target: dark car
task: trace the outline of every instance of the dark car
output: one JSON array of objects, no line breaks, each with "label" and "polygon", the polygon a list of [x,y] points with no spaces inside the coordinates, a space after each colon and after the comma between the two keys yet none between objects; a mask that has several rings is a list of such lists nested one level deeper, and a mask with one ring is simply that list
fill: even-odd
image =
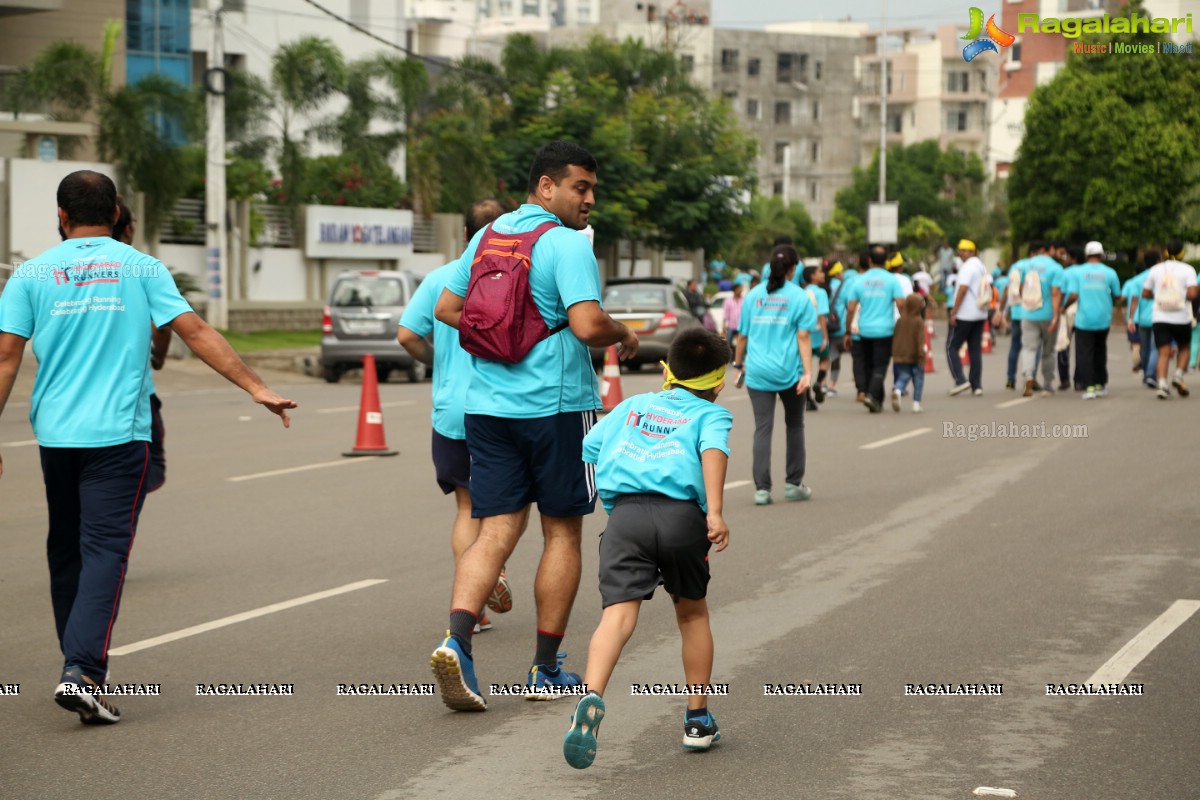
[{"label": "dark car", "polygon": [[397,341],[397,328],[400,317],[419,281],[410,273],[391,271],[350,271],[339,274],[331,290],[329,303],[324,312],[321,356],[324,379],[336,383],[347,369],[361,368],[364,354],[374,354],[378,379],[385,382],[393,370],[403,370],[411,382],[420,382],[426,378],[426,365],[412,358]]},{"label": "dark car", "polygon": [[[670,278],[643,277],[639,278],[613,278],[608,280],[603,297],[603,308],[614,318],[623,323],[638,334],[640,341],[638,354],[626,364],[632,369],[638,369],[644,364],[655,364],[666,358],[670,344],[679,330],[703,324],[692,313],[686,295]],[[605,348],[590,348],[593,362],[598,365],[603,362]]]}]

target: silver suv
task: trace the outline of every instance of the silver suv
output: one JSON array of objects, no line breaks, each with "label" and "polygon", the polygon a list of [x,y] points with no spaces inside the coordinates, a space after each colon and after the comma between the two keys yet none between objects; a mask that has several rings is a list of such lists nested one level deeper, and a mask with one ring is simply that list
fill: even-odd
[{"label": "silver suv", "polygon": [[412,273],[394,271],[346,271],[336,278],[324,313],[321,357],[324,379],[335,384],[346,370],[362,367],[363,356],[370,352],[375,357],[377,374],[380,381],[386,381],[393,370],[404,370],[410,382],[419,382],[425,379],[427,372],[426,365],[413,359],[397,342],[397,328],[400,317],[419,281]]}]

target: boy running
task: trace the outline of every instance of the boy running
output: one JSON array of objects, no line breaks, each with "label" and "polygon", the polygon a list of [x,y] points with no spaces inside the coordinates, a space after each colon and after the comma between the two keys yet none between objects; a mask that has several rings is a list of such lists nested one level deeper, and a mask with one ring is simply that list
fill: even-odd
[{"label": "boy running", "polygon": [[[583,460],[596,464],[597,491],[610,518],[600,544],[600,587],[604,612],[590,645],[585,684],[590,691],[579,701],[562,747],[567,762],[578,770],[590,766],[596,756],[596,733],[605,713],[603,694],[623,648],[634,631],[642,601],[650,599],[660,583],[672,598],[683,645],[684,673],[688,686],[709,685],[713,660],[713,643],[705,597],[709,576],[707,553],[713,544],[718,552],[728,545],[729,530],[721,514],[732,414],[714,402],[725,385],[725,368],[731,357],[727,343],[715,334],[699,327],[679,332],[669,349],[663,392],[633,396],[616,407],[583,438]],[[682,744],[690,750],[705,750],[721,738],[716,720],[708,711],[704,694],[689,695]]]}]

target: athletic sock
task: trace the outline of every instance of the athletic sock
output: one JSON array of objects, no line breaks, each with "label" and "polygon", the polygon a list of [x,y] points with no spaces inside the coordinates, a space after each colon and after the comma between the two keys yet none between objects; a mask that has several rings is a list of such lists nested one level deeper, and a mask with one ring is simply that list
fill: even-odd
[{"label": "athletic sock", "polygon": [[705,706],[698,709],[687,709],[686,716],[686,720],[704,720],[708,715],[707,707]]},{"label": "athletic sock", "polygon": [[450,613],[450,635],[458,642],[464,653],[468,658],[472,658],[471,638],[479,617],[472,612],[461,609],[453,609]]},{"label": "athletic sock", "polygon": [[537,628],[536,635],[536,649],[533,664],[548,667],[556,670],[558,663],[557,656],[559,646],[565,634],[561,633],[550,633]]}]

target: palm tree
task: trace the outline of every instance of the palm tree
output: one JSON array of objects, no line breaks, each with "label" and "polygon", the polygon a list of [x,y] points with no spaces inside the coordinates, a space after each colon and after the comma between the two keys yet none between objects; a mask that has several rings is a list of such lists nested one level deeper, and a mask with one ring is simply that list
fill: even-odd
[{"label": "palm tree", "polygon": [[307,131],[298,139],[292,138],[292,132],[301,117],[315,111],[334,93],[342,90],[346,80],[346,66],[341,52],[330,40],[320,37],[308,36],[282,46],[277,50],[272,59],[271,81],[281,101],[282,113],[282,132],[279,165],[283,189],[289,205],[297,205],[301,200],[299,193],[303,184],[304,165],[303,161]]}]

